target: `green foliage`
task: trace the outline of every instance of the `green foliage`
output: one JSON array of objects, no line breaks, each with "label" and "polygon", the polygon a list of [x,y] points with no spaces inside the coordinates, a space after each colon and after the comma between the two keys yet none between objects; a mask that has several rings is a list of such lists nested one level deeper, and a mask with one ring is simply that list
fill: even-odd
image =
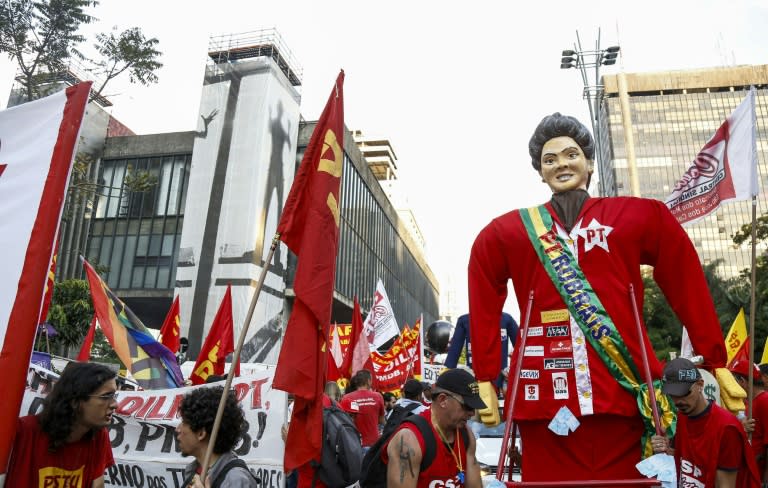
[{"label": "green foliage", "polygon": [[101,95],[107,83],[127,71],[131,83],[151,84],[159,81],[155,71],[162,67],[159,58],[162,53],[156,49],[159,42],[156,38],[146,38],[139,27],[133,27],[120,32],[101,33],[96,35],[96,42],[93,47],[97,56],[91,59],[78,48],[87,39],[80,32],[81,27],[97,19],[85,11],[98,5],[98,1],[88,0],[5,0],[0,3],[0,53],[6,53],[16,64],[21,75],[18,79],[25,91],[27,101],[46,95],[45,86],[61,80],[61,76],[72,59],[83,63],[85,69],[94,73],[102,79],[102,85],[94,90],[94,97]]},{"label": "green foliage", "polygon": [[0,52],[8,54],[18,67],[21,75],[19,80],[26,92],[28,101],[37,98],[41,95],[39,89],[42,84],[51,80],[46,76],[41,76],[42,73],[56,73],[72,57],[83,58],[76,46],[85,39],[79,32],[81,25],[91,23],[95,19],[84,10],[98,3],[90,0],[52,0],[44,1],[22,0],[0,2]]},{"label": "green foliage", "polygon": [[102,33],[97,35],[98,43],[93,46],[101,56],[100,60],[94,62],[97,74],[104,79],[102,85],[95,91],[99,96],[108,82],[127,70],[131,83],[140,83],[144,85],[158,82],[158,77],[154,72],[163,66],[158,60],[162,53],[155,48],[159,42],[156,38],[147,39],[138,27],[133,27],[116,35],[114,31],[108,34]]},{"label": "green foliage", "polygon": [[56,328],[59,335],[51,339],[51,344],[66,348],[80,346],[88,330],[93,314],[93,309],[87,281],[74,279],[55,283],[47,321]]}]

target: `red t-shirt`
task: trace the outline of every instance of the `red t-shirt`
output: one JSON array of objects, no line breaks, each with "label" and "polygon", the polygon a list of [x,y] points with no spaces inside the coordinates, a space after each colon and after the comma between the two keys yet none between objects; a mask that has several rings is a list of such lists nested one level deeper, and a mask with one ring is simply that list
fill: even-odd
[{"label": "red t-shirt", "polygon": [[[375,443],[379,436],[379,431],[378,427],[380,417],[384,415],[385,408],[382,395],[376,391],[368,390],[357,390],[343,396],[340,403],[342,408],[346,411],[358,411],[354,418],[357,428],[361,435],[363,447],[369,447]],[[351,406],[354,401],[358,408]]]},{"label": "red t-shirt", "polygon": [[759,485],[754,460],[749,451],[747,437],[739,421],[733,414],[710,401],[709,407],[702,413],[694,417],[678,415],[677,431],[674,439],[676,464],[679,474],[678,486],[707,487],[715,487],[716,470],[739,471],[736,487],[751,487]]},{"label": "red t-shirt", "polygon": [[114,464],[111,446],[107,429],[101,429],[92,437],[63,445],[54,452],[49,451],[49,436],[41,430],[37,416],[32,415],[19,418],[12,452],[4,486],[11,487],[39,488],[53,486],[66,486],[70,488],[90,488],[93,481],[103,475],[106,468]]},{"label": "red t-shirt", "polygon": [[766,461],[765,453],[768,446],[768,392],[763,391],[756,396],[754,400],[752,415],[755,420],[755,429],[752,435],[751,441],[752,449],[758,464],[758,473],[762,476],[765,471]]}]

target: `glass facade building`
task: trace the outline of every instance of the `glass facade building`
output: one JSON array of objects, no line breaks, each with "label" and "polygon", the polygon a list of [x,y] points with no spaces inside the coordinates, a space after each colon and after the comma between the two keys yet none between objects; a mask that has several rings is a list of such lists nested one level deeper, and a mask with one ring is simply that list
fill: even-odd
[{"label": "glass facade building", "polygon": [[[750,86],[756,86],[757,147],[760,193],[758,197],[758,214],[767,211],[765,190],[768,179],[768,136],[766,124],[768,120],[768,67],[749,66],[706,70],[604,76],[605,92],[599,114],[602,145],[600,194],[604,196],[632,195],[631,180],[633,171],[637,176],[640,196],[664,200],[669,196],[674,186],[702,148],[731,113],[744,99]],[[750,266],[750,245],[735,246],[731,238],[743,225],[751,222],[751,202],[732,202],[723,204],[714,214],[686,227],[704,265],[722,259],[718,269],[723,277],[733,276]],[[632,135],[634,158],[633,169],[627,143],[627,131]],[[618,76],[625,76],[626,90],[620,88]],[[629,114],[622,114],[622,105],[629,107]]]}]

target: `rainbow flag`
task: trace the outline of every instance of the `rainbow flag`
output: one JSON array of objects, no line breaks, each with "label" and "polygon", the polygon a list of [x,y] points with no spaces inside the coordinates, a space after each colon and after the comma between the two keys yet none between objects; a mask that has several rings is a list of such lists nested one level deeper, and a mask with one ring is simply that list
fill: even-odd
[{"label": "rainbow flag", "polygon": [[96,316],[102,331],[123,363],[140,386],[145,389],[163,389],[183,386],[183,377],[174,354],[152,336],[140,320],[108,287],[88,262],[81,257],[87,275]]}]

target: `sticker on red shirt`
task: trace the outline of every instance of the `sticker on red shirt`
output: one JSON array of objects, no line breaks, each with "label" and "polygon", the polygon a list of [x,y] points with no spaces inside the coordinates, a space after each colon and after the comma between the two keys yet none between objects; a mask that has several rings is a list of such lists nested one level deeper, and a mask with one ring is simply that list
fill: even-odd
[{"label": "sticker on red shirt", "polygon": [[525,400],[539,400],[539,385],[524,385],[525,396]]},{"label": "sticker on red shirt", "polygon": [[568,387],[568,383],[567,376],[565,372],[558,372],[556,373],[552,373],[552,381],[554,393],[554,399],[569,399]]},{"label": "sticker on red shirt", "polygon": [[572,342],[569,340],[560,340],[555,342],[554,342],[549,345],[549,353],[568,353],[572,352]]}]

